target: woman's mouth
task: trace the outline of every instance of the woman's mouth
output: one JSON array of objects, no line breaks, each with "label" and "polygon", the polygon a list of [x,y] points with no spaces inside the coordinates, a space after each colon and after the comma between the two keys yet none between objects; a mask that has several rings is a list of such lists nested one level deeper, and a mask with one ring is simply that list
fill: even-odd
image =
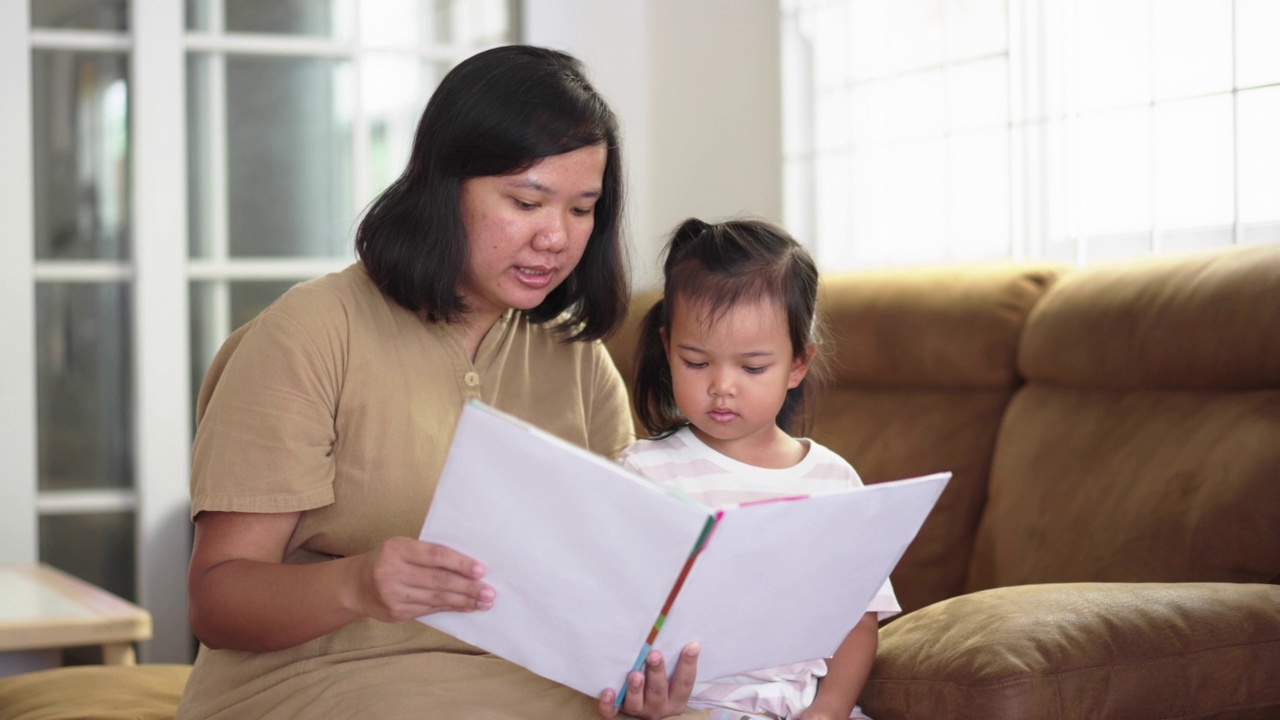
[{"label": "woman's mouth", "polygon": [[535,267],[515,266],[515,277],[524,285],[532,289],[545,289],[551,282],[554,276],[552,268],[544,267]]}]

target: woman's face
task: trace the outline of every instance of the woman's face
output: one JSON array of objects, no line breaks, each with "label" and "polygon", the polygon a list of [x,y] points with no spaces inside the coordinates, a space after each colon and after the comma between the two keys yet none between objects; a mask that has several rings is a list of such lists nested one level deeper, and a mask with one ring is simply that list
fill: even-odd
[{"label": "woman's face", "polygon": [[459,197],[471,256],[459,289],[472,310],[466,322],[485,329],[509,308],[533,309],[573,271],[583,254],[594,226],[594,208],[601,194],[607,154],[603,145],[593,145],[543,159],[526,171],[511,175],[477,177],[464,181]]}]

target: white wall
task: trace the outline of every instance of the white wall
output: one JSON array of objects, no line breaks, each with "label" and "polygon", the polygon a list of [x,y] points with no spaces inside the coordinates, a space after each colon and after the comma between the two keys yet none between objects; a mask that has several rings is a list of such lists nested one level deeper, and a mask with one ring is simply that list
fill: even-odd
[{"label": "white wall", "polygon": [[667,233],[690,214],[709,220],[744,214],[782,221],[782,175],[779,46],[779,9],[774,0],[522,0],[523,41],[569,51],[587,63],[594,83],[620,116],[624,134],[624,157],[628,167],[634,280],[637,287],[654,287],[660,276],[657,259]]}]

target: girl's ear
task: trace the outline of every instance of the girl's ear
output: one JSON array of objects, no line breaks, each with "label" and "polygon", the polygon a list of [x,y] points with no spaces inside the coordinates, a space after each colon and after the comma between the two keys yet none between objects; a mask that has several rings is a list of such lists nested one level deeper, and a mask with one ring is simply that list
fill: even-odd
[{"label": "girl's ear", "polygon": [[811,363],[817,352],[817,347],[815,343],[810,343],[805,347],[805,352],[801,355],[796,355],[793,361],[789,377],[788,389],[797,387],[805,377]]}]

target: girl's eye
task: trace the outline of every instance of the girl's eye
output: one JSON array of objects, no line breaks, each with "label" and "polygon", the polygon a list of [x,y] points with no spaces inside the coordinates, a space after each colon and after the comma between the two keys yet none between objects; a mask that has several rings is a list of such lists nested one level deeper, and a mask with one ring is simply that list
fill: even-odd
[{"label": "girl's eye", "polygon": [[750,374],[759,374],[765,371],[766,367],[762,366],[743,366],[745,371]]},{"label": "girl's eye", "polygon": [[692,369],[701,369],[707,366],[707,362],[695,362],[687,360],[683,360],[684,364],[687,368]]}]

